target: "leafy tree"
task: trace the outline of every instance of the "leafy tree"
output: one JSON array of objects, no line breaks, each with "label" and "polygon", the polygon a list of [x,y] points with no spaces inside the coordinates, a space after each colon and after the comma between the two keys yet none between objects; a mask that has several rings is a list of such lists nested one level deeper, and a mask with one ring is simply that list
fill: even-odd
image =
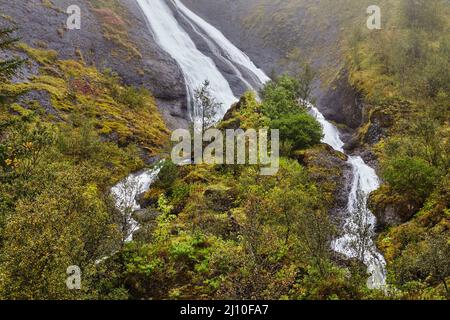
[{"label": "leafy tree", "polygon": [[[286,251],[291,252],[298,261],[309,264],[318,270],[322,275],[326,275],[330,249],[330,243],[334,230],[325,209],[319,201],[319,194],[314,185],[310,182],[306,171],[296,161],[282,159],[280,163],[280,170],[277,177],[270,178],[262,184],[253,177],[248,177],[244,172],[241,188],[249,194],[245,198],[244,206],[248,221],[243,230],[243,236],[248,242],[253,256],[261,255],[261,263],[272,263],[282,258]],[[284,181],[282,185],[276,182],[280,180]],[[268,241],[272,242],[269,246]]]},{"label": "leafy tree", "polygon": [[440,30],[444,27],[445,22],[440,14],[441,10],[444,6],[449,4],[445,4],[446,1],[440,0],[402,0],[401,5],[402,23],[404,27],[416,29],[422,29],[430,31],[436,30]]},{"label": "leafy tree", "polygon": [[198,113],[201,126],[202,134],[210,127],[216,123],[218,114],[223,104],[218,102],[212,95],[210,91],[210,82],[207,80],[205,80],[202,86],[195,91],[195,95],[196,105],[198,109]]},{"label": "leafy tree", "polygon": [[173,185],[176,180],[179,176],[179,172],[178,166],[173,163],[172,161],[168,160],[163,163],[163,164],[156,180],[153,185],[154,188],[160,188],[165,190],[169,190]]},{"label": "leafy tree", "polygon": [[[2,132],[0,140],[3,161],[0,166],[0,298],[17,299],[56,299],[98,297],[96,291],[98,277],[96,261],[109,255],[120,247],[119,224],[116,220],[114,207],[108,196],[107,191],[116,177],[114,173],[124,175],[123,166],[133,166],[137,152],[130,149],[122,150],[110,143],[101,141],[89,125],[77,129],[66,127],[61,131],[57,126],[43,123],[35,120],[14,122]],[[82,292],[68,291],[65,283],[67,267],[71,265],[79,265],[82,270]],[[86,142],[86,148],[79,148],[78,144]],[[135,165],[143,166],[136,161]]]},{"label": "leafy tree", "polygon": [[[285,68],[283,69],[289,70],[289,75],[293,78],[298,82],[298,90],[297,94],[298,98],[304,101],[311,101],[312,86],[314,79],[316,75],[309,63],[305,62],[301,51],[299,48],[295,48],[288,54],[286,58],[281,60],[281,65]],[[277,82],[278,76],[271,77],[273,81]]]},{"label": "leafy tree", "polygon": [[4,150],[3,155],[4,160],[0,165],[4,168],[0,174],[1,182],[14,184],[13,192],[16,197],[26,196],[34,193],[35,189],[30,186],[29,182],[45,162],[48,154],[48,150],[54,141],[55,137],[51,127],[41,122],[32,123],[20,122],[15,122],[12,126],[6,129],[3,133],[3,138],[1,142]]},{"label": "leafy tree", "polygon": [[271,119],[274,120],[287,115],[303,112],[299,103],[299,99],[298,95],[299,89],[299,84],[297,80],[284,74],[275,81],[271,81],[263,88],[262,92],[263,104],[262,109],[264,114]]},{"label": "leafy tree", "polygon": [[297,75],[296,75],[298,79],[299,84],[298,95],[301,100],[306,102],[307,101],[311,101],[312,97],[312,85],[315,77],[315,73],[312,68],[310,64],[304,63],[303,63],[301,68]]},{"label": "leafy tree", "polygon": [[[50,166],[55,172],[51,185],[44,190],[35,199],[24,199],[18,203],[14,213],[8,221],[4,231],[4,239],[0,259],[0,273],[1,277],[0,294],[2,298],[13,299],[54,299],[75,298],[88,292],[90,287],[90,274],[95,266],[97,260],[114,251],[118,238],[118,232],[109,215],[105,203],[99,193],[100,191],[93,181],[96,175],[86,167],[61,164]],[[84,290],[80,293],[67,290],[65,282],[66,277],[65,270],[72,265],[78,265],[83,271],[82,286]]]},{"label": "leafy tree", "polygon": [[[309,84],[305,83],[301,83],[296,79],[287,75],[283,75],[276,80],[268,83],[262,91],[263,102],[262,107],[263,114],[271,120],[270,125],[271,128],[280,130],[282,152],[287,155],[294,149],[302,149],[310,147],[319,143],[322,137],[322,128],[315,118],[308,114],[305,109],[300,103],[305,96],[310,94]],[[305,77],[310,77],[310,71],[305,70]]]},{"label": "leafy tree", "polygon": [[415,154],[425,160],[431,165],[435,167],[443,166],[445,167],[447,161],[446,158],[448,156],[445,150],[448,144],[445,139],[445,133],[441,128],[441,123],[432,116],[428,114],[424,114],[411,124],[411,135],[417,143]]},{"label": "leafy tree", "polygon": [[406,290],[416,282],[420,282],[441,283],[448,298],[450,293],[447,280],[450,276],[450,248],[449,237],[444,234],[434,234],[428,236],[422,241],[417,244],[410,244],[402,253],[401,257],[395,261],[393,268],[394,282],[402,288]]}]

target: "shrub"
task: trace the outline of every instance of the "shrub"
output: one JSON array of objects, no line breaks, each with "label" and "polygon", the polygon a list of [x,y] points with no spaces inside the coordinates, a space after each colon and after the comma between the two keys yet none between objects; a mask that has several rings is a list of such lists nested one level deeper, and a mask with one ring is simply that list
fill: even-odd
[{"label": "shrub", "polygon": [[178,167],[171,161],[165,161],[158,175],[158,180],[154,183],[154,187],[160,188],[166,190],[172,187],[175,181],[177,180],[179,176]]},{"label": "shrub", "polygon": [[130,107],[131,108],[138,108],[144,106],[146,103],[146,98],[149,94],[149,92],[144,88],[138,88],[131,86],[130,87],[126,87],[122,90],[121,91],[118,97],[118,100],[122,103]]},{"label": "shrub", "polygon": [[293,114],[285,116],[277,120],[272,121],[271,128],[280,130],[280,136],[283,143],[292,145],[293,149],[303,149],[319,144],[323,136],[322,132],[322,128],[318,122],[313,117],[306,113],[301,113],[299,114]]},{"label": "shrub", "polygon": [[424,160],[416,157],[397,157],[387,161],[384,165],[383,176],[387,183],[392,187],[394,191],[401,193],[407,193],[413,197],[419,197],[422,202],[432,192],[436,182],[438,174],[437,169]]}]

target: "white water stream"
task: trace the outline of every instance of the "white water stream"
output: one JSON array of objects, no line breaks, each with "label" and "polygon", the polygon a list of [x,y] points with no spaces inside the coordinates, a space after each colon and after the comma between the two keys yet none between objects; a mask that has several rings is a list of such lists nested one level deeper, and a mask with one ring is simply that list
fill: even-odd
[{"label": "white water stream", "polygon": [[[367,206],[368,196],[380,186],[379,179],[374,169],[368,166],[360,156],[348,156],[348,163],[351,165],[353,173],[353,179],[347,205],[347,213],[343,228],[343,235],[339,238],[334,240],[332,244],[333,249],[349,258],[356,258],[362,261],[368,267],[368,271],[371,275],[367,282],[368,287],[379,289],[385,287],[386,283],[386,273],[385,269],[386,263],[383,256],[379,253],[372,239],[373,239],[376,220],[373,214]],[[311,112],[322,125],[324,133],[323,142],[328,144],[336,150],[345,153],[343,148],[344,144],[336,127],[325,119],[318,109],[310,105]]]},{"label": "white water stream", "polygon": [[111,192],[115,200],[116,207],[123,214],[122,225],[124,240],[126,242],[132,241],[134,233],[139,230],[139,223],[133,219],[133,214],[141,208],[137,200],[138,196],[149,190],[150,186],[156,179],[161,169],[161,165],[157,164],[153,169],[147,169],[137,173],[132,174],[120,182],[111,189]]}]

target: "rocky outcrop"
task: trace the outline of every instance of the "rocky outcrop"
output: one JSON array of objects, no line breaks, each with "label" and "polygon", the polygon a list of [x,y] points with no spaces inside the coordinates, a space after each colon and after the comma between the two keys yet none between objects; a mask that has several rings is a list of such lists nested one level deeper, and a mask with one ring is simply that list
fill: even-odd
[{"label": "rocky outcrop", "polygon": [[370,196],[369,201],[369,206],[374,215],[376,216],[377,220],[376,231],[383,231],[391,227],[394,227],[402,224],[410,220],[421,207],[422,205],[413,199],[409,199],[407,196],[398,194],[391,191],[388,186],[384,185]]},{"label": "rocky outcrop", "polygon": [[[90,0],[62,0],[54,1],[28,0],[19,1],[1,1],[0,8],[2,15],[0,19],[0,26],[5,27],[14,23],[20,28],[17,32],[22,41],[33,47],[40,47],[57,50],[59,59],[83,59],[86,64],[94,65],[100,70],[110,69],[118,74],[124,80],[125,84],[146,87],[151,91],[156,98],[161,111],[170,127],[187,126],[186,92],[183,76],[176,62],[158,47],[149,31],[146,21],[135,0],[120,0],[125,12],[118,17],[111,15],[115,19],[121,19],[126,31],[127,42],[123,43],[122,39],[118,37],[119,29],[116,35],[114,29],[106,29],[105,24],[110,17],[107,10],[102,11],[94,8]],[[66,26],[67,16],[66,11],[70,5],[78,5],[81,10],[81,30],[68,30]]]},{"label": "rocky outcrop", "polygon": [[340,224],[346,210],[353,175],[351,166],[348,164],[346,155],[340,152],[334,150],[328,145],[322,144],[308,150],[295,152],[295,158],[309,169],[311,179],[321,186],[324,196],[324,203],[329,206],[332,218],[339,224]]},{"label": "rocky outcrop", "polygon": [[329,88],[321,90],[317,95],[319,97],[317,100],[317,106],[325,117],[329,120],[339,123],[344,124],[352,129],[356,129],[361,125],[363,120],[364,106],[358,93],[349,85],[347,72],[344,71],[340,76],[335,79]]}]

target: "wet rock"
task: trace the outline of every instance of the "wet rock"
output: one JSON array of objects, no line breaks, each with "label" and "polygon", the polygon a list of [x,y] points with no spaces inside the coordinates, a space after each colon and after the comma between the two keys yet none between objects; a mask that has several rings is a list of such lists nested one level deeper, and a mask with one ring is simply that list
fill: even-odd
[{"label": "wet rock", "polygon": [[348,75],[345,71],[322,93],[317,101],[317,107],[327,119],[335,122],[344,124],[353,129],[357,128],[362,124],[364,111],[364,106],[359,95],[348,83]]},{"label": "wet rock", "polygon": [[378,108],[374,108],[370,113],[368,121],[368,126],[363,138],[364,142],[370,145],[373,145],[377,143],[382,139],[385,138],[389,129],[393,124],[393,119],[392,114],[388,113],[382,106]]},{"label": "wet rock", "polygon": [[379,170],[379,163],[377,155],[370,149],[363,149],[359,154],[366,164],[368,165],[377,171]]},{"label": "wet rock", "polygon": [[355,150],[361,146],[361,144],[358,135],[354,134],[348,139],[344,146],[344,150],[349,153],[351,153]]},{"label": "wet rock", "polygon": [[251,30],[245,26],[244,21],[254,13],[254,2],[247,0],[183,0],[184,4],[201,17],[216,27],[235,45],[250,56],[255,65],[270,73],[273,68],[278,66],[278,61],[286,52],[280,52],[275,46],[267,46],[263,38],[259,37],[257,30]]}]

